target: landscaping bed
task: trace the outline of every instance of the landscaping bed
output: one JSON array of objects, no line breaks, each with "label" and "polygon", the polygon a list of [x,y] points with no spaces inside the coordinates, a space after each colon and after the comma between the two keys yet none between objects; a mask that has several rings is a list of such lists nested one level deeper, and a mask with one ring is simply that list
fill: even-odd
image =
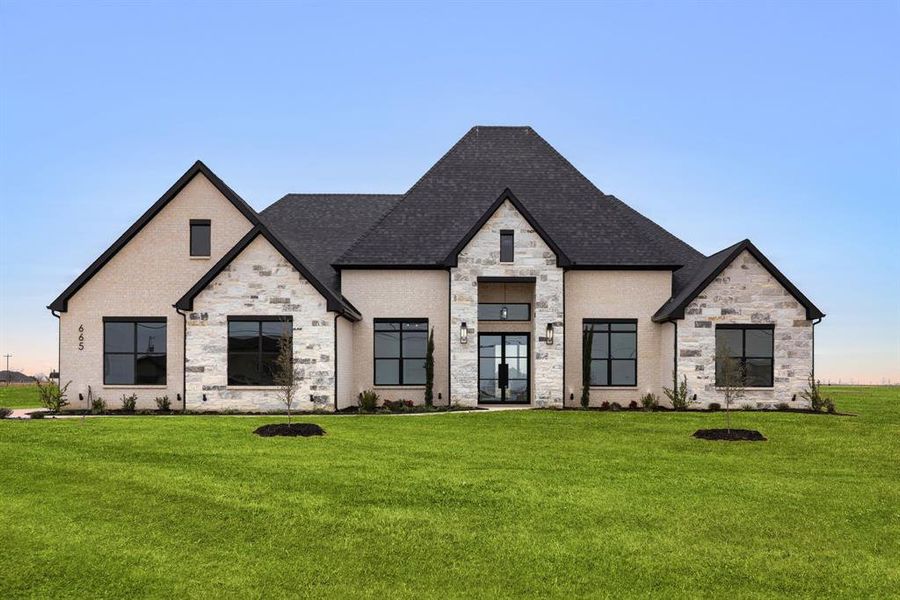
[{"label": "landscaping bed", "polygon": [[254,430],[254,434],[264,437],[286,436],[289,437],[301,437],[320,436],[325,435],[325,430],[316,424],[308,423],[277,423],[273,424],[264,425]]},{"label": "landscaping bed", "polygon": [[701,429],[696,431],[693,435],[693,437],[706,440],[723,441],[766,441],[767,439],[759,431],[746,429],[725,429],[720,428],[716,429]]}]

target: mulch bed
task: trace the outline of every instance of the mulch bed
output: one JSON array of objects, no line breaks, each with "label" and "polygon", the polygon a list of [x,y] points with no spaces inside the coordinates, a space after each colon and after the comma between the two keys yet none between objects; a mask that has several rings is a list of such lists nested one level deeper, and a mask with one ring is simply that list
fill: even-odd
[{"label": "mulch bed", "polygon": [[700,439],[724,441],[766,441],[767,439],[759,431],[744,429],[699,429],[692,436]]},{"label": "mulch bed", "polygon": [[314,436],[320,436],[325,434],[325,431],[318,425],[310,423],[294,423],[290,424],[284,423],[279,423],[275,424],[270,424],[259,427],[253,433],[263,437],[286,436],[292,437],[299,436],[305,437]]}]

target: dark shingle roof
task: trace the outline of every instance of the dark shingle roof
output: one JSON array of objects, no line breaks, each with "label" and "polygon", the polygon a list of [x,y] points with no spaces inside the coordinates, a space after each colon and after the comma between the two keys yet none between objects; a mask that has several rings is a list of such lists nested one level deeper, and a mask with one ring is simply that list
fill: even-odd
[{"label": "dark shingle roof", "polygon": [[746,250],[769,271],[769,272],[806,310],[807,319],[817,319],[826,316],[785,277],[749,240],[745,239],[710,256],[692,265],[681,282],[676,282],[673,297],[662,306],[653,317],[653,321],[659,322],[683,318],[685,308],[695,298],[738,256]]},{"label": "dark shingle roof", "polygon": [[575,266],[680,266],[702,260],[701,254],[616,198],[600,191],[530,127],[474,127],[411,188],[382,219],[354,244],[338,261],[338,265],[442,265],[448,255],[507,188],[512,191]]},{"label": "dark shingle roof", "polygon": [[352,244],[392,208],[399,199],[400,195],[372,194],[288,194],[261,212],[259,217],[278,237],[320,280],[337,293],[340,292],[338,274],[331,266]]}]

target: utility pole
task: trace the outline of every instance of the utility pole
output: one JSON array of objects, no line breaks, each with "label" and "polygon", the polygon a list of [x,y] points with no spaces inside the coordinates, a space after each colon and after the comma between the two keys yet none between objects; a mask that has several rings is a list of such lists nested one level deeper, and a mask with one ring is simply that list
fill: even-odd
[{"label": "utility pole", "polygon": [[5,354],[7,355],[3,355],[6,359],[6,386],[8,387],[10,383],[11,373],[10,375],[9,366],[9,360],[12,355],[10,354]]}]

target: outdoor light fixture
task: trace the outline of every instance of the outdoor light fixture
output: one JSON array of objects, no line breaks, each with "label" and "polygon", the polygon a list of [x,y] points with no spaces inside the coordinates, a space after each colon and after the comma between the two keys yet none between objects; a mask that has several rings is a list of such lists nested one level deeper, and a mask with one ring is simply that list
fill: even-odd
[{"label": "outdoor light fixture", "polygon": [[546,342],[549,346],[553,344],[553,340],[554,332],[553,323],[548,323],[546,327]]},{"label": "outdoor light fixture", "polygon": [[460,335],[460,344],[467,344],[468,334],[467,326],[465,322],[461,322],[459,335]]},{"label": "outdoor light fixture", "polygon": [[508,316],[508,310],[507,306],[503,305],[500,311],[500,319],[503,320],[507,320]]}]

